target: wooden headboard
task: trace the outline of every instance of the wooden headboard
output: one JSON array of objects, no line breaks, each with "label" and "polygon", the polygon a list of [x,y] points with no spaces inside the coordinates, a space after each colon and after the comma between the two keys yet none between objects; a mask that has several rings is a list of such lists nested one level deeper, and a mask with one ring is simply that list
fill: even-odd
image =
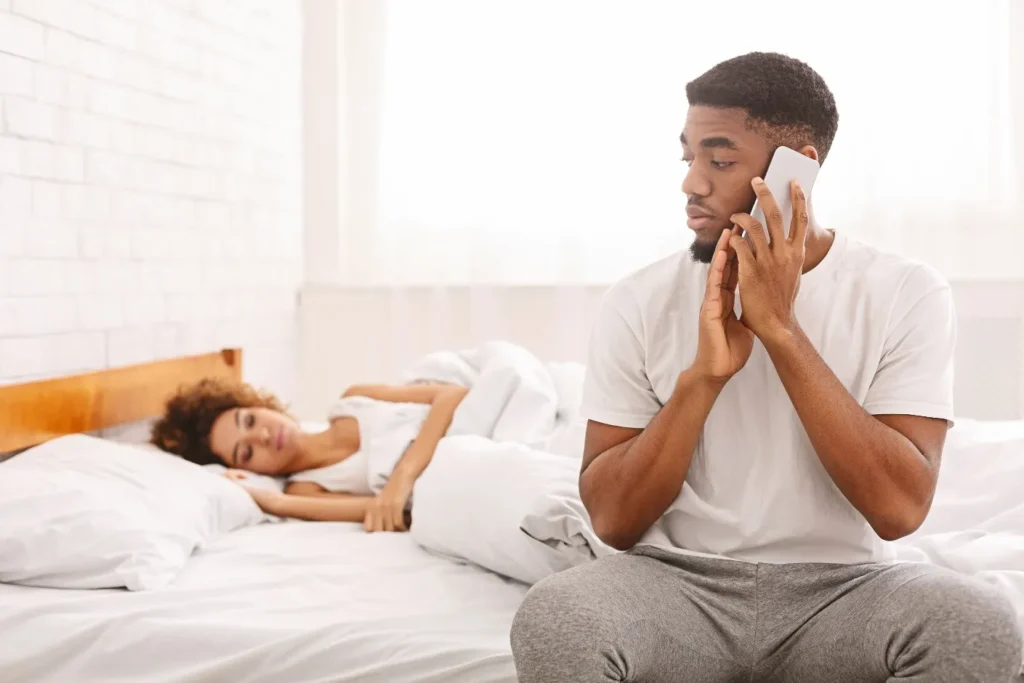
[{"label": "wooden headboard", "polygon": [[157,416],[161,412],[166,401],[180,386],[209,377],[219,377],[241,379],[242,349],[226,349],[219,352],[178,358],[70,376],[0,387],[0,454],[17,451],[63,435],[94,431]]}]

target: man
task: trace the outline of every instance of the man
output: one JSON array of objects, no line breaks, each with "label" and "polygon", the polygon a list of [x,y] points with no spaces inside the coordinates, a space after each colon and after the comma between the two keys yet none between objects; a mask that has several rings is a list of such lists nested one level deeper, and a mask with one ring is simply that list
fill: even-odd
[{"label": "man", "polygon": [[[778,206],[760,179],[780,144],[824,162],[838,127],[834,97],[820,76],[797,59],[755,52],[719,64],[687,85],[688,111],[682,135],[688,226],[697,233],[690,253],[675,254],[628,277],[608,291],[593,333],[584,401],[589,420],[579,490],[599,537],[624,552],[556,575],[532,588],[512,625],[512,646],[521,683],[627,681],[687,683],[749,681],[868,683],[907,681],[935,683],[1003,683],[1015,679],[1021,667],[1021,635],[1008,601],[980,582],[932,566],[894,562],[889,543],[918,529],[931,505],[946,431],[952,418],[952,365],[955,325],[950,288],[931,268],[877,251],[817,225],[801,188],[792,187],[793,223],[787,239]],[[748,215],[756,194],[767,215],[764,227]]]}]

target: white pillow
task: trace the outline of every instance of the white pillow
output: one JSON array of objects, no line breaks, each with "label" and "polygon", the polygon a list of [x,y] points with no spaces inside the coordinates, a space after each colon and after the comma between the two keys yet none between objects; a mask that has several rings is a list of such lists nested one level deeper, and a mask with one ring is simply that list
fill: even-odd
[{"label": "white pillow", "polygon": [[538,497],[571,493],[578,484],[579,461],[535,450],[514,442],[496,442],[477,436],[457,436],[442,439],[430,464],[416,483],[413,496],[411,535],[414,541],[430,551],[452,558],[464,560],[527,584],[532,584],[547,576],[580,563],[584,556],[575,536],[570,540],[571,531],[557,539],[557,521],[545,528],[540,524],[535,525],[536,538],[519,528],[528,515],[544,514],[547,505],[535,502]]},{"label": "white pillow", "polygon": [[214,536],[262,520],[262,513],[248,494],[238,485],[171,454],[111,442],[86,435],[71,435],[45,443],[0,464],[0,582],[45,587],[79,589],[124,587],[133,590],[159,589],[171,582],[195,550]]}]

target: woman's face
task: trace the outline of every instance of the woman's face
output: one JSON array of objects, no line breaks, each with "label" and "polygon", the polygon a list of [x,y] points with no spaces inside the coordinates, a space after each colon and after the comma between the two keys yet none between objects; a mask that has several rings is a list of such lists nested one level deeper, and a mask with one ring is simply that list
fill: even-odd
[{"label": "woman's face", "polygon": [[233,408],[223,413],[215,420],[210,433],[210,445],[212,452],[223,460],[228,467],[242,469],[261,474],[276,475],[284,473],[299,453],[298,439],[300,432],[295,422],[288,416],[273,410],[261,408]]}]

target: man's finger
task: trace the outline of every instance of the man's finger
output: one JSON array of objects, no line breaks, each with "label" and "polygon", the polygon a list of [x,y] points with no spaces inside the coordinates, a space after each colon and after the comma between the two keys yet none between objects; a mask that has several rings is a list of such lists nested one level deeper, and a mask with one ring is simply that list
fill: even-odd
[{"label": "man's finger", "polygon": [[738,273],[749,272],[756,264],[755,256],[746,240],[739,237],[734,236],[731,241],[731,245],[737,254],[738,265],[737,269]]},{"label": "man's finger", "polygon": [[806,199],[805,195],[798,181],[793,180],[791,184],[791,197],[793,209],[791,232],[789,239],[790,243],[802,246],[805,244],[809,221]]},{"label": "man's finger", "polygon": [[728,259],[727,250],[727,246],[732,232],[726,228],[720,238],[710,266],[706,287],[705,298],[707,302],[716,302],[720,300],[721,296],[721,288],[725,280],[725,275],[724,271],[726,263]]},{"label": "man's finger", "polygon": [[773,244],[782,244],[785,238],[783,224],[784,219],[781,210],[766,183],[760,177],[756,177],[750,182],[757,196],[758,204],[764,215],[768,235]]},{"label": "man's finger", "polygon": [[730,251],[733,252],[729,262],[727,279],[723,288],[727,291],[734,293],[738,285],[739,270],[738,257],[735,251],[730,243]]},{"label": "man's finger", "polygon": [[[714,263],[718,253],[727,247],[728,242],[731,235],[731,230],[727,229],[726,228],[720,236],[716,244],[715,250],[712,256],[711,264]],[[714,269],[710,267],[707,275],[706,284],[709,283],[713,274]]]},{"label": "man's finger", "polygon": [[393,528],[398,531],[404,530],[403,517],[403,510],[401,506],[397,506],[393,509],[392,516],[393,524]]},{"label": "man's finger", "polygon": [[[769,253],[769,246],[763,226],[751,216],[745,213],[740,213],[729,217],[732,222],[742,228],[748,239],[748,245],[751,249],[751,254],[759,256]],[[736,242],[732,238],[731,243]],[[734,250],[738,251],[734,245]]]}]

